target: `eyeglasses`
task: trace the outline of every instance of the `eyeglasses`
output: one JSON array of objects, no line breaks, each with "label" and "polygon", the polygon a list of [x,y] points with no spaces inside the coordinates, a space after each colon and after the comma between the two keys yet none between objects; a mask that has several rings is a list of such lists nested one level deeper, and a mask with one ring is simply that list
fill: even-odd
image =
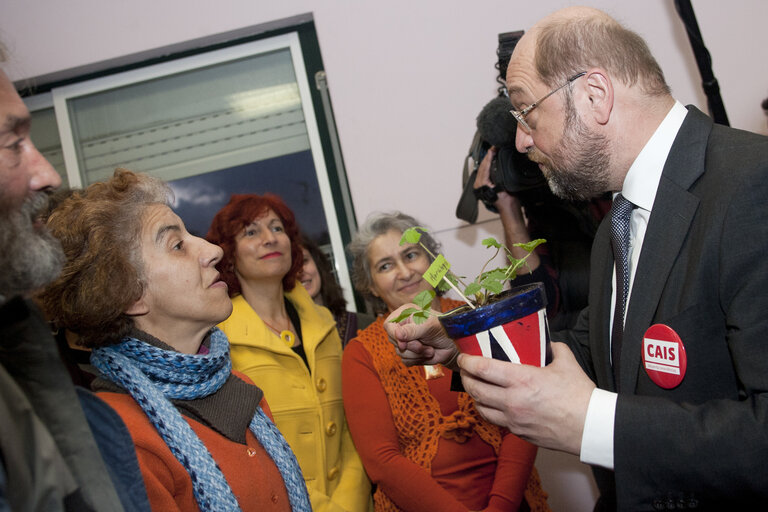
[{"label": "eyeglasses", "polygon": [[522,110],[511,110],[510,112],[514,117],[518,123],[526,132],[530,133],[531,129],[525,120],[526,116],[546,99],[568,85],[579,77],[586,75],[586,72],[580,72],[570,77],[565,83],[551,91],[543,97],[528,106]]}]

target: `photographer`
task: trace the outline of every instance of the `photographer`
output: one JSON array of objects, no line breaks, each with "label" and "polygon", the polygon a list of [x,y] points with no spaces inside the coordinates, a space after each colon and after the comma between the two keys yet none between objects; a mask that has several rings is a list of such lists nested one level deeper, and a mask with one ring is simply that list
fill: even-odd
[{"label": "photographer", "polygon": [[[610,199],[601,197],[590,201],[568,201],[553,195],[537,165],[530,161],[513,146],[517,125],[509,111],[512,107],[506,96],[499,96],[484,106],[477,118],[477,133],[468,158],[466,188],[456,213],[458,217],[472,223],[476,220],[478,199],[489,210],[499,214],[503,226],[506,244],[511,250],[514,257],[521,258],[526,254],[524,250],[512,246],[516,243],[523,243],[535,238],[544,238],[548,242],[537,249],[528,260],[529,273],[522,273],[515,281],[515,286],[537,281],[544,282],[548,304],[547,308],[550,327],[555,330],[573,327],[579,312],[587,305],[590,248],[599,222],[610,207]],[[475,169],[470,175],[469,168]]]},{"label": "photographer", "polygon": [[[496,194],[496,201],[492,204],[498,212],[504,229],[505,243],[510,249],[514,257],[519,259],[527,256],[527,251],[519,247],[513,247],[517,243],[525,243],[531,240],[521,202],[518,197],[504,190],[499,190]],[[494,185],[490,178],[490,172],[492,161],[496,156],[496,147],[490,147],[480,164],[474,182],[475,191],[485,186],[493,189]],[[539,268],[541,261],[539,255],[534,251],[527,260],[529,269],[533,271]]]},{"label": "photographer", "polygon": [[[497,155],[497,149],[491,145],[479,165],[473,183],[474,191],[483,191],[486,206],[498,212],[504,230],[505,244],[515,258],[522,259],[529,253],[523,249],[513,244],[530,242],[532,238],[529,232],[527,220],[519,197],[503,189],[494,190],[495,186],[491,179],[491,168]],[[543,262],[544,255],[539,255],[540,247],[527,258],[527,272],[521,272],[515,281],[514,286],[525,285],[534,282],[544,282],[547,301],[547,312],[551,322],[556,322],[555,318],[559,317],[560,309],[560,295],[557,280],[557,274],[551,266]]]},{"label": "photographer", "polygon": [[586,306],[589,286],[590,252],[598,224],[609,210],[611,203],[610,193],[584,202],[559,198],[552,193],[539,167],[516,149],[517,122],[510,112],[513,108],[506,91],[505,77],[512,53],[523,34],[523,30],[498,34],[497,63],[498,95],[485,105],[477,116],[477,130],[466,158],[463,175],[464,190],[456,209],[456,216],[472,224],[477,220],[479,201],[489,210],[499,214],[503,226],[506,244],[518,258],[527,254],[522,249],[512,247],[516,243],[523,243],[536,238],[545,238],[547,243],[538,247],[528,260],[529,273],[522,273],[515,281],[516,286],[538,281],[545,284],[549,325],[552,330],[559,330],[573,327],[580,311]]}]

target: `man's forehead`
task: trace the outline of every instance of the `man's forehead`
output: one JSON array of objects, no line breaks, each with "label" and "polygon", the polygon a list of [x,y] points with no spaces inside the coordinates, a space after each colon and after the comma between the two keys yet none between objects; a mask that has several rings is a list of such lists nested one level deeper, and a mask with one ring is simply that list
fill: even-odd
[{"label": "man's forehead", "polygon": [[506,80],[506,84],[510,97],[531,92],[531,88],[539,84],[538,74],[535,67],[535,31],[526,33],[520,40],[516,46],[510,58],[507,70]]},{"label": "man's forehead", "polygon": [[13,85],[1,69],[0,72],[0,129],[10,129],[21,123],[28,123],[30,115],[28,110]]},{"label": "man's forehead", "polygon": [[506,87],[511,100],[519,97],[523,97],[534,94],[534,91],[542,87],[542,83],[532,65],[527,66],[523,64],[514,68],[511,64],[508,69],[506,80]]}]

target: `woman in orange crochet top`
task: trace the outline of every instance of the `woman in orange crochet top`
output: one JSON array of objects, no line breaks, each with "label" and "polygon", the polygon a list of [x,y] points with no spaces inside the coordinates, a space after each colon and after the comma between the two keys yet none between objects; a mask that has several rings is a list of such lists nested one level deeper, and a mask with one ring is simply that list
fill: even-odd
[{"label": "woman in orange crochet top", "polygon": [[[399,243],[404,230],[421,224],[409,216],[397,212],[371,216],[347,247],[353,259],[353,280],[356,288],[374,303],[379,317],[345,348],[342,367],[343,398],[350,431],[365,468],[376,487],[374,497],[375,511],[480,511],[549,510],[538,476],[533,467],[537,448],[481,418],[468,394],[451,390],[451,370],[441,367],[405,367],[397,355],[383,328],[385,315],[431,287],[422,277],[430,263],[430,257],[419,245]],[[458,306],[459,302],[437,297],[432,308],[446,311]],[[428,233],[420,239],[433,255],[438,253],[439,245]]]}]

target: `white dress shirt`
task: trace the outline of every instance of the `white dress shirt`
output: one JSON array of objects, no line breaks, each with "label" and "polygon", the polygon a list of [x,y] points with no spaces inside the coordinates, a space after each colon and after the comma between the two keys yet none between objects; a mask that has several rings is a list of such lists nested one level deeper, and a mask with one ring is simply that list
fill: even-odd
[{"label": "white dress shirt", "polygon": [[[630,220],[630,237],[629,260],[630,272],[627,308],[632,300],[632,287],[642,247],[645,234],[663,169],[673,142],[687,114],[687,109],[677,101],[634,161],[625,178],[621,192],[624,197],[636,206],[632,212]],[[580,454],[580,460],[585,463],[604,467],[610,469],[614,468],[613,442],[614,436],[614,424],[617,394],[596,387],[591,396],[585,421]],[[615,268],[612,283],[612,297],[616,296]],[[612,326],[614,311],[612,306],[609,326]]]}]

